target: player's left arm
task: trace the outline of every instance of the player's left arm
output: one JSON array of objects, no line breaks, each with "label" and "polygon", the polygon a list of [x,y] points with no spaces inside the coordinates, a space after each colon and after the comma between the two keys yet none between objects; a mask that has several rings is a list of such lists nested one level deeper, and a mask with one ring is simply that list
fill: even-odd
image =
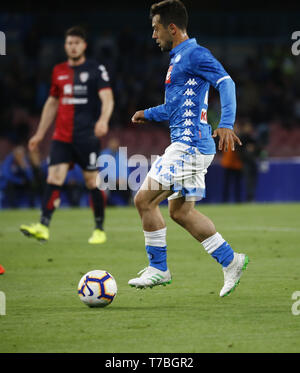
[{"label": "player's left arm", "polygon": [[221,118],[218,127],[214,130],[213,137],[219,136],[219,146],[218,148],[220,151],[225,150],[225,152],[230,148],[233,152],[235,149],[235,143],[242,145],[242,143],[238,136],[235,134],[233,129],[235,118],[236,108],[236,104],[235,85],[233,81],[228,74],[215,88],[219,91],[221,104]]},{"label": "player's left arm", "polygon": [[235,120],[236,108],[236,103],[235,84],[229,75],[227,75],[215,87],[219,92],[221,104],[221,117],[220,122],[217,129],[215,129],[212,136],[215,138],[219,135],[219,143],[218,148],[221,152],[223,150],[227,151],[229,147],[233,152],[235,149],[235,143],[242,145],[241,141],[235,133],[233,129]]},{"label": "player's left arm", "polygon": [[111,117],[113,111],[114,105],[114,101],[113,92],[111,88],[110,81],[110,77],[106,68],[103,64],[99,64],[96,70],[96,81],[98,92],[99,97],[101,102],[101,113],[99,118],[94,127],[94,132],[97,137],[101,137],[106,135],[108,131],[109,125],[109,121]]},{"label": "player's left arm", "polygon": [[221,104],[221,118],[217,129],[213,133],[213,137],[219,136],[219,145],[218,149],[227,151],[229,147],[234,151],[235,149],[235,143],[242,145],[240,139],[233,131],[236,113],[236,100],[235,83],[222,66],[212,55],[209,51],[200,53],[196,49],[191,57],[191,62],[194,72],[206,80],[218,90],[219,92]]},{"label": "player's left arm", "polygon": [[98,93],[101,103],[101,113],[99,118],[95,125],[95,129],[94,129],[96,137],[101,137],[106,135],[108,131],[109,127],[109,121],[111,117],[113,111],[114,105],[114,100],[113,93],[111,88],[104,88],[106,89],[101,89]]}]

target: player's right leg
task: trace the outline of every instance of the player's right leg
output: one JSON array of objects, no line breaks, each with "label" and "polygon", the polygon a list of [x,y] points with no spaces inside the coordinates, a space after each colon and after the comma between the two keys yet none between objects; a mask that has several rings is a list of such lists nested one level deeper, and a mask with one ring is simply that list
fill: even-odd
[{"label": "player's right leg", "polygon": [[162,185],[147,176],[142,186],[135,197],[135,205],[140,215],[144,232],[146,250],[149,260],[149,265],[143,270],[139,272],[141,276],[130,280],[128,282],[131,287],[142,288],[152,287],[158,285],[166,285],[167,283],[171,283],[171,275],[167,265],[166,225],[159,208],[159,203],[173,193],[172,191],[163,189]]},{"label": "player's right leg", "polygon": [[42,201],[40,222],[29,225],[24,224],[20,226],[20,230],[26,237],[33,237],[42,242],[48,241],[49,237],[49,227],[53,213],[60,203],[60,195],[61,189],[67,175],[69,168],[69,163],[72,159],[70,144],[65,143],[58,141],[53,141],[51,145],[50,158],[50,162],[46,184],[43,195]]}]

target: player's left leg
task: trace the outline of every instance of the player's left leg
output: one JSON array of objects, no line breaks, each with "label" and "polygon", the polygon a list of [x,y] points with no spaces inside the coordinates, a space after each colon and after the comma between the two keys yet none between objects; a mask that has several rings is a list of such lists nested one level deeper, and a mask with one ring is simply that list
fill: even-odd
[{"label": "player's left leg", "polygon": [[249,260],[247,256],[248,255],[235,253],[229,244],[216,230],[212,221],[206,216],[195,209],[195,202],[191,201],[186,201],[184,197],[169,200],[169,211],[171,218],[184,228],[195,238],[202,244],[207,253],[209,253],[216,261],[222,265],[224,274],[224,285],[220,293],[221,298],[231,293],[238,284],[243,271],[247,266]]},{"label": "player's left leg", "polygon": [[83,174],[85,181],[86,186],[89,191],[90,195],[91,206],[93,210],[95,223],[95,228],[91,237],[90,237],[88,242],[91,244],[100,244],[106,242],[107,238],[104,229],[105,205],[104,192],[98,189],[96,183],[97,176],[98,172],[96,171],[88,171],[84,170]]}]

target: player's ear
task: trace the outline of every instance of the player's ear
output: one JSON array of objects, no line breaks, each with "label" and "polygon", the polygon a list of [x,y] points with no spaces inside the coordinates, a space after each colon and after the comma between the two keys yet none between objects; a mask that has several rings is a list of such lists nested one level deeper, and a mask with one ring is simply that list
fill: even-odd
[{"label": "player's ear", "polygon": [[175,24],[174,23],[170,23],[168,27],[169,31],[173,37],[176,33],[177,31],[177,28]]}]

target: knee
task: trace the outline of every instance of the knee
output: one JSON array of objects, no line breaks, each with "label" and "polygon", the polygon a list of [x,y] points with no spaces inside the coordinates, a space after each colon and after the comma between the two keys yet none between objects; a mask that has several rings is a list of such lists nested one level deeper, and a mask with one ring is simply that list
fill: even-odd
[{"label": "knee", "polygon": [[135,195],[134,200],[134,204],[138,211],[144,211],[150,208],[144,197],[142,193],[139,192]]},{"label": "knee", "polygon": [[96,182],[96,180],[94,179],[88,179],[85,181],[86,187],[89,190],[95,189],[97,187]]},{"label": "knee", "polygon": [[50,184],[60,186],[62,186],[64,182],[64,178],[60,177],[62,176],[56,173],[51,173],[53,174],[49,174],[47,178],[47,183]]},{"label": "knee", "polygon": [[184,225],[184,222],[186,217],[186,213],[180,209],[170,209],[169,211],[169,215],[173,221],[174,220],[177,223],[181,225]]},{"label": "knee", "polygon": [[87,189],[90,190],[97,188],[97,174],[91,173],[89,174],[88,172],[84,174],[85,184]]}]

